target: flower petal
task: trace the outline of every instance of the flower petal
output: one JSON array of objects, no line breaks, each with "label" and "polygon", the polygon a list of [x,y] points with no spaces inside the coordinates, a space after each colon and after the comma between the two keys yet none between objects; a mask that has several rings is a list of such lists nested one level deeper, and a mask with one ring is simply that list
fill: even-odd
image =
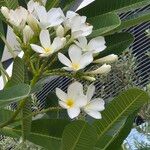
[{"label": "flower petal", "polygon": [[45,7],[43,6],[38,6],[36,9],[36,11],[38,18],[40,21],[41,22],[47,22],[47,12]]},{"label": "flower petal", "polygon": [[82,84],[78,82],[73,82],[75,83],[70,84],[67,90],[68,98],[74,99],[76,101],[79,96],[82,95],[83,95],[83,85]]},{"label": "flower petal", "polygon": [[57,96],[60,100],[65,102],[67,99],[67,94],[60,89],[61,88],[56,88],[56,94]]},{"label": "flower petal", "polygon": [[93,51],[93,50],[97,52],[101,52],[102,51],[106,48],[105,43],[106,43],[104,37],[100,36],[95,38],[94,38],[90,41],[88,45],[91,51]]},{"label": "flower petal", "polygon": [[47,30],[42,30],[40,34],[40,39],[41,45],[45,48],[49,48],[51,44],[49,31]]},{"label": "flower petal", "polygon": [[67,109],[68,109],[68,107],[66,103],[62,101],[59,101],[59,104],[62,108]]},{"label": "flower petal", "polygon": [[58,26],[59,25],[64,21],[65,17],[63,11],[59,8],[53,8],[49,10],[48,13],[48,20],[47,20],[51,25],[52,26]]},{"label": "flower petal", "polygon": [[68,51],[70,59],[71,59],[72,63],[77,63],[78,64],[81,58],[82,53],[81,49],[77,46],[75,45],[71,45]]},{"label": "flower petal", "polygon": [[54,51],[57,51],[61,49],[61,47],[62,49],[64,45],[66,40],[65,39],[65,38],[56,37],[53,42],[52,45],[52,49],[53,47]]},{"label": "flower petal", "polygon": [[84,95],[81,95],[76,99],[75,104],[76,106],[80,108],[86,106],[88,102],[87,99],[88,98]]},{"label": "flower petal", "polygon": [[79,40],[74,42],[79,46],[79,47],[83,49],[86,48],[87,44],[87,40],[86,37],[81,37],[77,39]]},{"label": "flower petal", "polygon": [[67,109],[68,114],[71,119],[75,118],[76,117],[80,114],[80,109],[75,107]]},{"label": "flower petal", "polygon": [[66,56],[61,53],[58,53],[58,58],[61,63],[69,67],[71,67],[71,62]]},{"label": "flower petal", "polygon": [[92,98],[94,94],[95,90],[95,87],[92,83],[88,88],[86,96],[87,96],[87,99],[89,102]]},{"label": "flower petal", "polygon": [[93,56],[91,52],[86,52],[88,53],[83,54],[81,59],[80,60],[80,65],[81,69],[85,68],[86,66],[93,62]]},{"label": "flower petal", "polygon": [[31,47],[35,52],[40,53],[44,53],[44,49],[41,47],[37,45],[33,44],[31,44]]},{"label": "flower petal", "polygon": [[103,111],[105,109],[104,105],[105,103],[103,99],[99,98],[93,100],[91,100],[87,106],[86,105],[85,110],[89,111],[93,110],[94,111]]},{"label": "flower petal", "polygon": [[100,112],[96,111],[86,111],[87,114],[92,117],[96,119],[101,119],[102,117]]}]

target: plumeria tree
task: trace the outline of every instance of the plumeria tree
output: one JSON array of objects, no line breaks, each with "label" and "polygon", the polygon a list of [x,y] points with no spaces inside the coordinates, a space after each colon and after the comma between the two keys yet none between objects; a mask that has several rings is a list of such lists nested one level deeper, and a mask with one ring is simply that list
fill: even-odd
[{"label": "plumeria tree", "polygon": [[[3,43],[7,47],[13,58],[13,70],[11,76],[8,74],[1,63],[0,67],[4,82],[4,88],[0,93],[0,134],[16,138],[20,141],[20,145],[22,145],[22,149],[27,149],[25,144],[29,141],[41,146],[46,149],[55,150],[96,150],[121,149],[121,144],[131,130],[134,118],[139,108],[143,106],[150,98],[147,93],[137,88],[133,88],[122,92],[116,97],[112,99],[109,103],[100,97],[95,96],[97,92],[96,88],[94,84],[99,76],[105,76],[110,72],[114,62],[118,61],[118,57],[121,52],[130,46],[134,39],[132,35],[128,33],[121,33],[122,29],[130,27],[150,19],[150,14],[147,13],[136,16],[122,22],[118,16],[118,12],[126,11],[140,7],[149,4],[149,0],[128,0],[124,1],[114,0],[110,1],[106,0],[96,0],[90,5],[76,12],[69,9],[77,2],[73,0],[68,0],[64,1],[54,0],[47,1],[43,0],[31,0],[27,2],[22,0],[19,1],[15,0],[0,0],[1,12],[1,27],[0,36]],[[38,92],[43,90],[44,85],[53,77],[63,77],[70,78],[71,82],[66,91],[58,87],[55,90],[51,95],[45,109],[33,110],[32,103]],[[12,28],[18,43],[19,55],[16,54],[14,49],[10,46],[5,37],[6,24]],[[13,102],[17,105],[14,111],[7,108]],[[82,84],[88,80],[88,85]],[[53,113],[55,117],[50,117]]]}]

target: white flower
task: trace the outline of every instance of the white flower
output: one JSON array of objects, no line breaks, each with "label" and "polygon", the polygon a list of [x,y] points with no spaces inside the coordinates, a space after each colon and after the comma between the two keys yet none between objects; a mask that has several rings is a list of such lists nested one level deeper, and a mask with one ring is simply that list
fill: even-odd
[{"label": "white flower", "polygon": [[79,40],[74,42],[83,50],[81,51],[85,51],[84,52],[90,51],[94,53],[98,53],[102,51],[106,48],[105,43],[106,43],[104,37],[100,36],[95,38],[94,38],[91,40],[90,40],[89,44],[88,42],[86,38],[87,37],[81,37],[77,39]]},{"label": "white flower", "polygon": [[38,18],[40,23],[40,27],[43,29],[46,29],[50,27],[54,27],[59,25],[63,22],[65,17],[62,10],[60,9],[62,8],[53,8],[51,9],[47,12],[45,7],[43,6],[38,6],[36,10]]},{"label": "white flower", "polygon": [[72,38],[76,38],[74,39],[81,37],[87,36],[91,34],[92,32],[93,26],[92,26],[87,23],[86,22],[86,16],[81,16],[78,14],[74,12],[70,11],[68,11],[66,16],[66,20],[64,21],[64,25],[66,29],[67,30],[71,29]]},{"label": "white flower", "polygon": [[23,30],[23,42],[26,44],[31,40],[34,34],[34,33],[31,28],[30,26],[26,25],[24,29]]},{"label": "white flower", "polygon": [[93,96],[95,91],[95,87],[94,85],[90,85],[88,88],[86,95],[86,100],[87,102],[85,106],[81,108],[86,112],[84,113],[86,113],[92,117],[96,119],[101,119],[102,117],[100,111],[103,111],[105,109],[104,105],[105,103],[103,99],[99,98],[92,99]]},{"label": "white flower", "polygon": [[114,54],[112,54],[107,56],[106,56],[102,58],[95,60],[94,63],[112,63],[118,61],[118,56]]},{"label": "white flower", "polygon": [[48,30],[42,30],[40,34],[40,41],[42,46],[34,45],[36,44],[31,44],[31,47],[35,52],[40,53],[41,58],[42,57],[46,57],[59,50],[64,46],[66,40],[64,39],[66,38],[62,38],[58,37],[54,38],[53,43],[51,43],[50,35]]},{"label": "white flower", "polygon": [[86,99],[84,95],[83,94],[83,88],[82,84],[78,82],[75,82],[71,84],[68,88],[67,93],[63,92],[61,89],[57,88],[56,89],[56,94],[59,99],[59,104],[62,108],[67,109],[68,114],[71,119],[75,118],[76,117],[80,114],[80,108],[84,106],[86,103]]},{"label": "white flower", "polygon": [[30,14],[31,14],[37,18],[37,14],[36,10],[40,5],[40,3],[38,2],[33,1],[35,0],[30,0],[27,5],[28,10]]},{"label": "white flower", "polygon": [[26,23],[27,17],[28,12],[27,11],[26,9],[22,7],[19,7],[15,10],[10,9],[12,10],[5,9],[7,8],[5,7],[6,8],[2,7],[1,11],[3,11],[1,12],[5,14],[4,15],[9,22],[9,23],[18,28],[23,29]]},{"label": "white flower", "polygon": [[65,70],[72,71],[77,71],[81,69],[83,69],[93,61],[93,58],[92,53],[87,52],[87,53],[82,54],[82,53],[81,49],[77,46],[75,45],[71,45],[68,51],[68,52],[70,59],[70,60],[64,55],[61,53],[58,54],[59,61],[63,64],[67,66],[68,67],[64,67]]},{"label": "white flower", "polygon": [[89,74],[106,74],[110,72],[111,70],[111,66],[106,64],[103,64],[101,67],[93,71],[90,71]]}]

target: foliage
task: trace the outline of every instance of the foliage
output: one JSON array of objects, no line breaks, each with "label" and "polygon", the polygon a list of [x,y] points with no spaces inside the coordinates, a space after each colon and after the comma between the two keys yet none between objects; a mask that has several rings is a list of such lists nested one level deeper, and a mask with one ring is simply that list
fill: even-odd
[{"label": "foliage", "polygon": [[[150,20],[149,12],[135,15],[123,21],[119,18],[118,12],[128,11],[149,4],[149,0],[128,0],[124,1],[114,0],[110,1],[106,0],[96,0],[90,5],[75,13],[66,11],[71,7],[78,4],[73,0],[62,1],[54,0],[45,2],[41,0],[31,1],[34,10],[30,10],[27,6],[28,1],[24,0],[0,0],[1,12],[0,19],[1,17],[0,35],[2,42],[8,49],[14,58],[13,63],[13,69],[11,78],[1,65],[1,70],[7,82],[4,88],[0,93],[0,135],[11,137],[11,140],[17,139],[18,143],[17,149],[25,149],[38,147],[39,149],[62,150],[99,150],[120,149],[124,139],[126,138],[132,128],[134,118],[137,112],[143,105],[149,101],[149,95],[144,91],[135,87],[134,80],[133,73],[134,75],[135,60],[125,58],[126,62],[120,58],[117,65],[115,64],[118,59],[118,56],[130,46],[134,40],[134,37],[128,33],[121,32],[121,30],[141,23]],[[119,94],[106,103],[102,98],[95,98],[95,88],[93,84],[86,84],[87,82],[99,81],[99,77],[107,76],[111,69],[112,66],[112,75],[119,67],[126,74],[121,74],[123,92],[118,91]],[[46,105],[44,109],[40,110],[36,104],[37,100],[36,96],[37,92],[42,91],[45,84],[50,82],[58,77],[66,77],[75,80],[69,85],[66,93],[57,87],[55,92],[50,91],[46,101]],[[19,43],[19,48],[24,54],[22,58],[17,57],[15,52],[10,46],[5,37],[6,32],[3,28],[4,22],[12,28]],[[17,107],[12,111],[5,108],[12,103],[16,103]],[[67,14],[67,17],[62,13],[61,8]],[[21,7],[17,6],[21,5],[28,9],[28,11]],[[84,87],[79,81],[86,83]],[[88,115],[94,118],[94,120],[86,116]],[[39,146],[33,146],[30,142],[31,142]],[[52,14],[49,19],[47,15]],[[53,9],[60,6],[60,9]],[[85,95],[86,88],[86,86],[88,87]],[[101,95],[97,91],[97,95]],[[49,14],[46,11],[50,10]]]}]

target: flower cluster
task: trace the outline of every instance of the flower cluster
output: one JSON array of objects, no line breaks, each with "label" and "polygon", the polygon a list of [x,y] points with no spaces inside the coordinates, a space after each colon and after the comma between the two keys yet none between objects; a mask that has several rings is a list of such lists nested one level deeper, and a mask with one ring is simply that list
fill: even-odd
[{"label": "flower cluster", "polygon": [[[41,3],[30,0],[27,5],[27,9],[20,6],[15,10],[10,10],[6,7],[2,7],[1,11],[9,25],[12,27],[17,38],[24,53],[28,52],[28,57],[36,57],[37,59],[44,60],[46,56],[51,62],[51,58],[55,57],[64,65],[63,70],[64,71],[78,72],[86,67],[91,64],[97,63],[101,65],[98,69],[90,71],[85,73],[84,78],[85,79],[93,81],[95,80],[94,75],[100,74],[106,74],[111,71],[111,67],[110,63],[115,62],[118,58],[118,56],[113,54],[103,57],[104,58],[95,59],[95,56],[99,55],[99,53],[106,49],[106,42],[104,37],[100,36],[96,37],[92,39],[88,39],[88,37],[92,32],[93,26],[86,22],[87,18],[86,16],[81,16],[75,12],[71,11],[67,11],[65,15],[61,8],[51,8],[48,12],[45,6],[45,0]],[[97,99],[91,100],[94,93],[95,88],[93,85],[89,86],[86,96],[85,94],[84,96],[82,83],[75,82],[69,86],[67,94],[61,90],[57,88],[56,93],[59,99],[60,99],[59,103],[63,108],[67,109],[70,117],[71,118],[77,117],[82,110],[91,116],[97,119],[101,118],[100,110],[101,112],[104,108],[104,101],[101,99]],[[31,68],[35,70],[32,63]]]},{"label": "flower cluster", "polygon": [[97,119],[101,119],[101,115],[100,111],[103,111],[104,109],[104,104],[105,104],[103,99],[99,98],[92,99],[93,96],[95,91],[95,86],[91,84],[88,88],[86,94],[84,94],[83,90],[83,86],[82,84],[78,82],[75,82],[68,86],[67,94],[61,90],[62,89],[56,88],[56,94],[60,101],[59,100],[59,104],[62,108],[67,109],[68,114],[71,119],[72,119],[78,116],[80,113],[82,111],[94,118]]},{"label": "flower cluster", "polygon": [[[46,1],[43,1],[43,5],[38,2],[34,2],[34,0],[30,0],[27,6],[27,9],[20,7],[15,10],[10,10],[6,7],[2,7],[1,10],[2,13],[7,20],[14,29],[21,30],[23,34],[23,43],[27,45],[28,43],[34,51],[38,53],[42,57],[46,57],[50,56],[54,53],[64,48],[69,43],[73,43],[71,44],[68,51],[69,57],[68,59],[62,52],[64,52],[63,50],[58,53],[58,57],[60,62],[65,65],[64,69],[68,71],[77,71],[84,68],[88,65],[92,63],[96,54],[106,49],[105,41],[104,37],[100,36],[90,40],[89,43],[86,37],[92,33],[93,26],[86,22],[86,16],[82,16],[72,11],[67,11],[66,16],[60,8],[53,8],[47,11],[44,5]],[[111,55],[99,60],[95,60],[94,63],[105,63],[113,61],[116,61],[118,57],[115,55]],[[106,72],[110,72],[110,65],[104,64],[103,68]],[[34,36],[38,36],[40,41],[41,42],[31,43]]]}]

